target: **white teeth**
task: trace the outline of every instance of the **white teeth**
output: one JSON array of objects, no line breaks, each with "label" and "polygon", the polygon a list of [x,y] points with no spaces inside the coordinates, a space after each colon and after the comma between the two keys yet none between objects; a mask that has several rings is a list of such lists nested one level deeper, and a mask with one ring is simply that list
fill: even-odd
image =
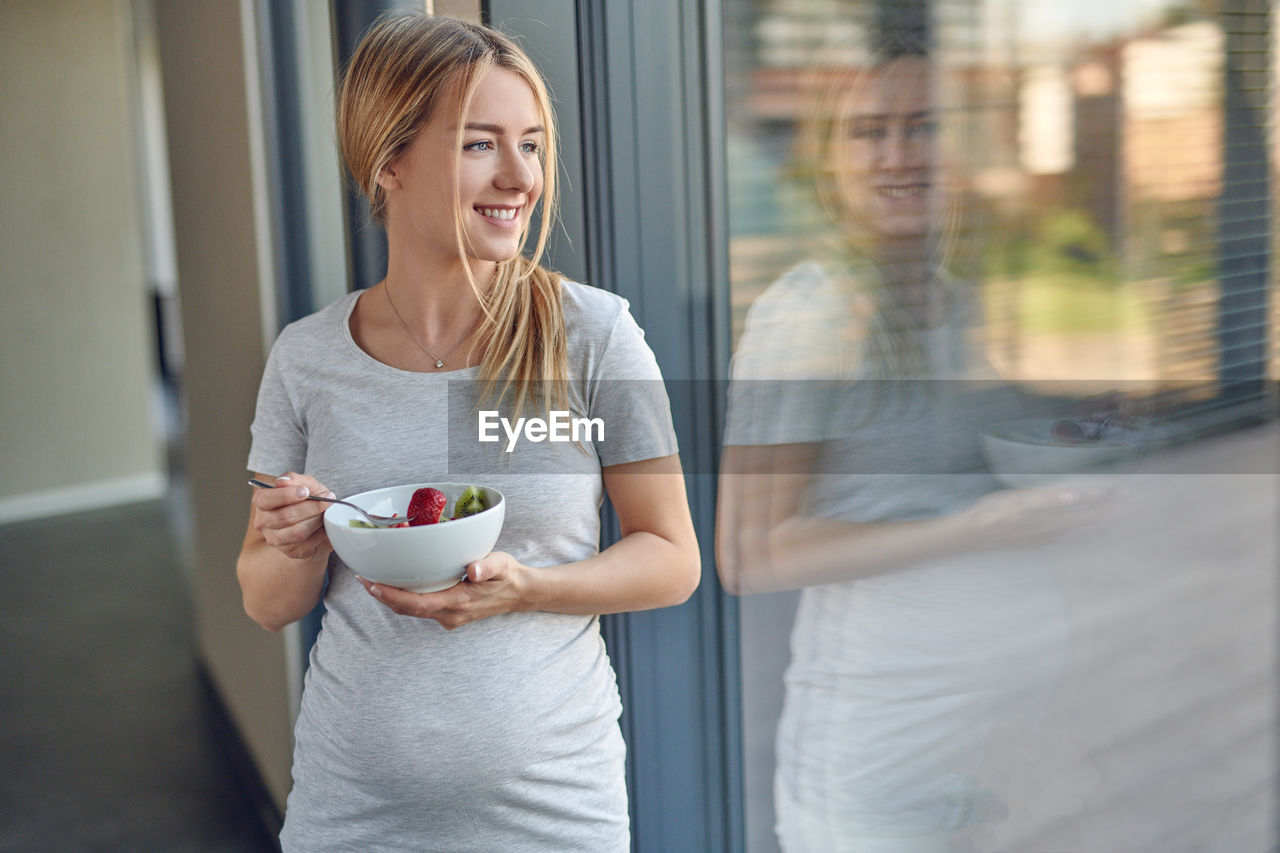
[{"label": "white teeth", "polygon": [[500,220],[509,221],[515,218],[517,213],[517,209],[503,209],[481,208],[480,211],[484,216]]},{"label": "white teeth", "polygon": [[906,187],[880,187],[877,193],[892,198],[904,198],[924,195],[928,189],[922,185],[914,185]]}]

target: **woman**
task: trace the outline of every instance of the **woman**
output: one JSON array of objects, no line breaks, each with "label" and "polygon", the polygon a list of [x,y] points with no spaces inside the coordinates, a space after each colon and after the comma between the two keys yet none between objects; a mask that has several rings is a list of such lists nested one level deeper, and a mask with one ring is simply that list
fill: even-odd
[{"label": "woman", "polygon": [[753,304],[734,362],[717,528],[718,568],[726,587],[739,593],[801,588],[777,744],[775,799],[779,839],[785,851],[904,853],[962,850],[973,831],[1003,808],[977,779],[986,739],[1052,671],[1060,625],[1055,595],[1028,549],[1094,517],[1088,495],[1070,489],[1000,490],[984,468],[978,437],[984,424],[1016,415],[1017,397],[996,381],[972,342],[973,301],[946,267],[956,237],[953,193],[939,156],[932,65],[919,39],[891,38],[867,68],[831,75],[809,136],[818,187],[839,235],[813,259],[788,271]]},{"label": "woman", "polygon": [[[282,472],[275,489],[256,491],[238,569],[247,613],[270,630],[303,617],[323,597],[327,610],[311,659],[295,733],[294,778],[281,839],[285,850],[627,850],[629,838],[618,694],[596,615],[684,602],[698,584],[700,565],[666,401],[650,418],[623,417],[627,388],[659,382],[657,363],[620,297],[562,279],[538,264],[554,216],[555,132],[546,86],[520,48],[496,32],[459,21],[411,14],[383,18],[368,32],[352,58],[340,91],[338,129],[344,160],[388,235],[386,279],[287,327],[273,348],[260,389],[249,468],[263,476]],[[389,484],[461,479],[502,490],[509,506],[497,551],[466,567],[466,581],[440,593],[416,594],[359,579],[333,555],[320,518],[325,505],[303,500],[307,494],[349,494]],[[602,421],[609,442],[525,443],[497,462],[476,443],[475,412],[482,401],[522,413],[568,408]],[[622,537],[598,553],[598,511],[605,492],[618,514]],[[538,201],[544,212],[532,257],[520,255]]]}]

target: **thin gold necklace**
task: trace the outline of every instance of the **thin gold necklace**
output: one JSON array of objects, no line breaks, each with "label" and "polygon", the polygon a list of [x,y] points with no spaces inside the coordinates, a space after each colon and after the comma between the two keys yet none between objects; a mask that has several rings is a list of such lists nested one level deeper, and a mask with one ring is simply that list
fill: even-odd
[{"label": "thin gold necklace", "polygon": [[447,359],[468,339],[478,326],[484,315],[483,310],[472,326],[460,340],[441,357],[432,352],[415,334],[395,306],[390,293],[389,282],[384,281],[384,288],[390,307],[406,332],[416,345],[434,360],[436,369],[444,367]]}]

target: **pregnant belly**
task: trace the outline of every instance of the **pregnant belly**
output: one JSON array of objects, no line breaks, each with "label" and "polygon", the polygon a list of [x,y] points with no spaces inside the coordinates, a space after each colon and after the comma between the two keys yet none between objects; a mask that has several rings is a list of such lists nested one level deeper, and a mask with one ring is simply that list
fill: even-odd
[{"label": "pregnant belly", "polygon": [[[585,726],[544,720],[504,703],[503,711],[476,709],[473,719],[455,705],[440,712],[445,725],[395,723],[367,727],[368,711],[352,715],[350,731],[333,734],[332,721],[315,722],[308,713],[300,714],[294,764],[294,786],[288,801],[286,835],[295,842],[285,850],[328,851],[378,849],[486,851],[508,849],[559,851],[625,850],[627,811],[623,744],[616,720],[598,718]],[[565,835],[584,838],[582,844],[566,845]],[[401,839],[402,847],[388,846],[388,839]]]},{"label": "pregnant belly", "polygon": [[531,767],[552,766],[601,742],[616,728],[620,708],[614,676],[593,621],[586,629],[582,620],[540,619],[491,620],[448,633],[411,623],[406,631],[364,643],[358,631],[340,632],[328,622],[312,659],[296,731],[295,771],[324,772],[352,782],[358,780],[399,797],[412,798],[443,789],[478,792],[498,782],[527,775]]}]

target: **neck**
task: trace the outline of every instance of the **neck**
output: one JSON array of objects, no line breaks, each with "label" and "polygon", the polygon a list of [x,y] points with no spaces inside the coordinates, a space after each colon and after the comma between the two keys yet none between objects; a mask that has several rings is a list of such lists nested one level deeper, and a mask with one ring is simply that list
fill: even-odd
[{"label": "neck", "polygon": [[944,323],[950,308],[950,297],[945,286],[931,275],[913,280],[885,280],[881,299],[881,309],[896,327],[924,329],[936,327]]},{"label": "neck", "polygon": [[476,291],[486,293],[491,284],[497,265],[491,262],[473,262],[470,269],[475,285],[468,278],[466,268],[457,257],[444,262],[429,263],[422,257],[394,251],[389,252],[388,273],[381,285],[387,333],[411,354],[416,349],[419,354],[411,356],[408,363],[425,363],[429,369],[456,369],[474,362],[475,335],[483,319],[483,309]]},{"label": "neck", "polygon": [[913,276],[921,270],[932,268],[933,241],[923,237],[911,237],[909,238],[884,238],[875,243],[873,252],[878,262],[887,268],[902,271],[902,275]]},{"label": "neck", "polygon": [[945,287],[938,279],[938,270],[929,257],[928,246],[918,240],[910,245],[902,244],[891,245],[891,250],[880,255],[877,260],[883,285],[882,306],[896,318],[896,323],[915,328],[931,328],[943,323],[948,309],[948,298]]},{"label": "neck", "polygon": [[459,257],[432,257],[423,252],[398,251],[395,243],[389,243],[389,259],[384,287],[389,289],[397,309],[417,333],[430,337],[443,333],[446,337],[459,326],[471,326],[481,308],[475,292],[487,293],[498,265],[488,261],[469,261],[470,272]]},{"label": "neck", "polygon": [[[472,364],[474,349],[469,349],[462,355],[460,364],[452,358],[476,333],[484,314],[477,303],[474,320],[465,326],[451,319],[437,317],[437,322],[433,322],[433,314],[418,313],[427,328],[451,330],[452,332],[434,332],[423,334],[415,331],[414,327],[395,303],[389,283],[385,279],[382,285],[382,294],[385,298],[386,306],[400,327],[392,332],[401,330],[421,353],[429,358],[429,366],[435,369],[455,368]],[[453,334],[455,343],[446,347],[441,341],[448,341],[442,334]],[[424,341],[424,337],[430,340],[431,345]]]}]

